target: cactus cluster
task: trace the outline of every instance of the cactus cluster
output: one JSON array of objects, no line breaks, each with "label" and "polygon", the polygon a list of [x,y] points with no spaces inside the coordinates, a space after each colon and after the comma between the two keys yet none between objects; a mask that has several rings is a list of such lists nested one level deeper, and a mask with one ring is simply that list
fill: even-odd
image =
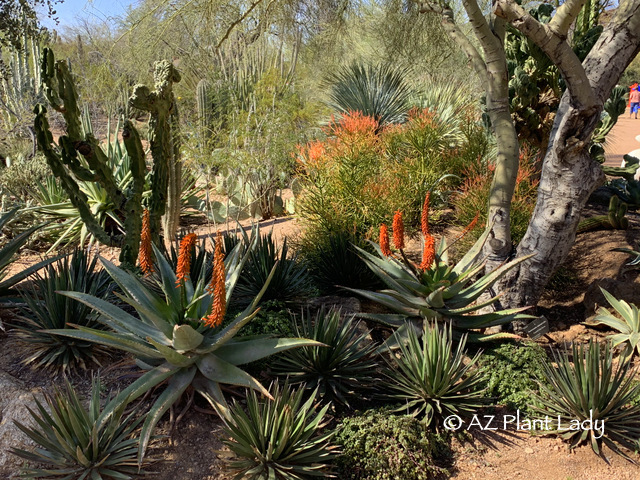
[{"label": "cactus cluster", "polygon": [[629,227],[629,222],[626,216],[628,209],[628,205],[624,202],[620,200],[618,196],[613,195],[610,200],[608,214],[589,218],[580,222],[578,226],[578,233],[581,233],[594,230],[609,229],[625,230]]},{"label": "cactus cluster", "polygon": [[[88,231],[102,244],[121,247],[120,261],[127,268],[132,268],[135,264],[139,247],[142,215],[142,202],[146,172],[145,153],[138,133],[131,121],[125,120],[121,134],[131,162],[132,185],[125,191],[121,190],[108,163],[108,159],[99,142],[90,131],[84,129],[75,85],[67,62],[55,60],[53,52],[45,48],[42,59],[41,71],[44,93],[51,108],[61,113],[66,123],[66,134],[60,137],[56,147],[47,118],[47,110],[41,103],[35,107],[35,127],[38,145],[54,175],[67,193]],[[175,204],[179,215],[180,199],[179,175],[176,193],[169,186],[180,171],[178,152],[179,146],[176,140],[177,119],[171,85],[181,77],[169,62],[158,62],[155,71],[156,90],[152,92],[143,85],[135,86],[130,105],[150,112],[150,139],[153,161],[151,184],[152,193],[149,206],[152,220],[152,234],[156,242],[160,236],[160,217]],[[96,182],[104,188],[124,226],[123,230],[107,230],[99,223],[89,205],[87,195],[79,188],[78,181]]]}]

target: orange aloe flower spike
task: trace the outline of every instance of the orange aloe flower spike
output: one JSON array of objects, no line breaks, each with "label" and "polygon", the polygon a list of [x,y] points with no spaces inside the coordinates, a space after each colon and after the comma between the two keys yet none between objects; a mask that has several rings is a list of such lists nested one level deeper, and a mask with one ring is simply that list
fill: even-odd
[{"label": "orange aloe flower spike", "polygon": [[380,227],[379,242],[382,253],[386,258],[392,254],[390,247],[388,229],[384,222]]},{"label": "orange aloe flower spike", "polygon": [[402,216],[402,212],[398,210],[394,215],[392,227],[393,229],[393,239],[394,245],[396,249],[400,250],[404,249],[404,226]]},{"label": "orange aloe flower spike", "polygon": [[138,259],[138,263],[144,275],[147,276],[153,273],[154,269],[152,259],[152,245],[150,225],[150,213],[148,209],[144,209],[143,213],[141,235]]},{"label": "orange aloe flower spike", "polygon": [[421,218],[421,227],[422,233],[425,238],[429,235],[430,231],[429,230],[429,214],[430,190],[425,197]]},{"label": "orange aloe flower spike", "polygon": [[189,233],[180,241],[178,263],[176,273],[176,285],[177,287],[181,286],[184,280],[189,276],[190,272],[192,256],[191,252],[197,240],[197,235],[194,233]]},{"label": "orange aloe flower spike", "polygon": [[435,238],[431,234],[427,234],[424,239],[424,244],[423,248],[422,261],[420,267],[421,270],[425,271],[431,268],[436,257],[435,244]]},{"label": "orange aloe flower spike", "polygon": [[214,251],[214,258],[212,278],[208,289],[214,298],[210,314],[203,318],[203,322],[211,328],[215,328],[223,322],[226,311],[226,289],[225,285],[226,277],[224,263],[224,254],[222,250],[222,235],[218,233],[216,239]]}]

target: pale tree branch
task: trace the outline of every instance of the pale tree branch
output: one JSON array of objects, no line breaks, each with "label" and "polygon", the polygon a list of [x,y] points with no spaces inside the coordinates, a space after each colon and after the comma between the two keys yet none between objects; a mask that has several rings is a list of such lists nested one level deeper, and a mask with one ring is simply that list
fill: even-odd
[{"label": "pale tree branch", "polygon": [[462,50],[469,60],[477,74],[483,81],[487,81],[487,67],[480,53],[469,40],[463,32],[459,28],[455,22],[453,10],[447,5],[442,5],[432,2],[422,2],[420,5],[420,13],[434,13],[440,15],[442,24],[445,31],[449,36]]},{"label": "pale tree branch", "polygon": [[549,28],[555,32],[559,36],[564,39],[566,39],[570,28],[585,3],[586,0],[567,0],[557,9],[556,13],[549,23]]},{"label": "pale tree branch", "polygon": [[[549,58],[559,69],[570,93],[572,101],[587,109],[596,107],[596,99],[582,64],[577,56],[573,51],[567,41],[548,26],[540,23],[520,6],[516,4],[511,0],[494,0],[493,8],[496,15],[503,18],[534,42]],[[564,14],[569,15],[571,11],[565,10]]]},{"label": "pale tree branch", "polygon": [[468,16],[477,38],[485,53],[490,50],[496,48],[502,48],[502,45],[500,41],[495,35],[488,23],[487,20],[480,9],[476,0],[463,0],[462,2],[465,10]]}]

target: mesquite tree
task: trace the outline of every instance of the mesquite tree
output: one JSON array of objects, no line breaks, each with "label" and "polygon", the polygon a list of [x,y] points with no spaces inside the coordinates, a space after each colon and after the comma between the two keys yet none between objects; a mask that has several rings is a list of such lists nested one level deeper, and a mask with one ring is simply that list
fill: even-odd
[{"label": "mesquite tree", "polygon": [[[48,121],[46,108],[42,105],[36,105],[35,128],[39,150],[43,153],[52,172],[67,193],[87,229],[101,244],[121,247],[120,261],[128,269],[135,265],[139,247],[142,222],[142,200],[145,187],[146,167],[144,150],[138,132],[130,121],[126,120],[121,134],[131,162],[132,186],[124,192],[119,188],[106,156],[97,139],[92,134],[83,132],[77,92],[67,61],[56,61],[51,49],[44,49],[41,69],[44,92],[50,106],[63,115],[66,125],[66,134],[61,136],[55,146]],[[174,102],[163,101],[162,91],[179,77],[173,66],[166,67],[167,62],[160,62],[156,68],[156,87],[159,92],[151,92],[144,86],[135,86],[135,94],[130,101],[137,108],[154,99],[158,99],[151,109],[150,129],[155,140],[152,144],[153,163],[150,204],[151,218],[156,218],[155,226],[152,223],[152,236],[157,244],[160,234],[159,219],[164,213],[167,200],[167,181],[171,158],[175,158],[175,145],[167,142],[166,137],[173,138],[164,131],[171,126],[170,110]],[[117,215],[123,219],[123,229],[111,229],[101,225],[91,210],[87,197],[78,184],[78,180],[88,182],[97,182],[105,189]],[[178,189],[177,198],[178,203],[181,195]]]}]

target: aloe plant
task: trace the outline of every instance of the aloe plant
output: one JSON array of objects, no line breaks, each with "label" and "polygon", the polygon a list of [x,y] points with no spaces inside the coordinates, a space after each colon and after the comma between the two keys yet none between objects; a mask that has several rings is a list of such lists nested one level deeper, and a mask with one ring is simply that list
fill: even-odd
[{"label": "aloe plant", "polygon": [[599,307],[596,317],[589,323],[606,325],[611,328],[620,332],[609,337],[614,346],[625,345],[622,355],[622,360],[629,360],[637,351],[640,355],[640,313],[636,305],[630,304],[623,300],[618,300],[608,292],[601,288],[602,293],[611,306],[621,318],[614,315],[604,307]]},{"label": "aloe plant", "polygon": [[483,275],[484,263],[479,261],[483,242],[479,242],[455,265],[449,265],[446,241],[443,237],[435,253],[435,259],[430,268],[422,269],[411,262],[404,256],[384,255],[378,244],[373,244],[378,254],[374,255],[360,248],[356,247],[364,261],[388,288],[377,292],[355,289],[348,289],[397,312],[392,314],[360,314],[361,317],[380,322],[398,329],[397,335],[392,336],[382,348],[395,347],[397,338],[404,338],[411,327],[418,334],[422,331],[421,322],[435,320],[450,322],[457,334],[468,333],[469,340],[484,341],[514,336],[506,333],[486,334],[471,331],[502,325],[511,321],[531,317],[522,313],[526,308],[498,310],[488,313],[477,313],[482,309],[496,303],[500,296],[494,296],[486,300],[478,300],[507,272],[529,257],[519,258]]},{"label": "aloe plant", "polygon": [[[255,241],[246,248],[241,242],[225,257],[224,272],[224,295],[218,295],[219,289],[206,288],[204,267],[198,279],[191,279],[188,273],[188,262],[178,261],[178,268],[185,267],[181,281],[159,250],[154,249],[160,276],[158,292],[145,286],[137,277],[101,258],[103,266],[124,293],[121,299],[137,311],[139,319],[104,300],[79,292],[62,292],[66,295],[91,307],[100,314],[98,321],[111,328],[113,333],[77,326],[77,331],[52,330],[48,332],[108,346],[132,353],[145,373],[120,394],[120,398],[134,399],[167,380],[167,385],[154,403],[142,426],[139,460],[143,458],[152,430],[163,415],[188,387],[193,387],[224,417],[228,417],[228,407],[219,384],[229,384],[255,389],[269,397],[268,391],[258,381],[243,370],[239,366],[294,347],[317,344],[312,340],[284,338],[235,338],[236,333],[257,314],[257,306],[273,275],[273,270],[262,289],[242,312],[227,324],[221,322],[211,323],[208,318],[218,306],[228,304],[248,255],[255,246]],[[191,252],[190,244],[186,254]],[[217,242],[223,243],[219,236]]]}]

